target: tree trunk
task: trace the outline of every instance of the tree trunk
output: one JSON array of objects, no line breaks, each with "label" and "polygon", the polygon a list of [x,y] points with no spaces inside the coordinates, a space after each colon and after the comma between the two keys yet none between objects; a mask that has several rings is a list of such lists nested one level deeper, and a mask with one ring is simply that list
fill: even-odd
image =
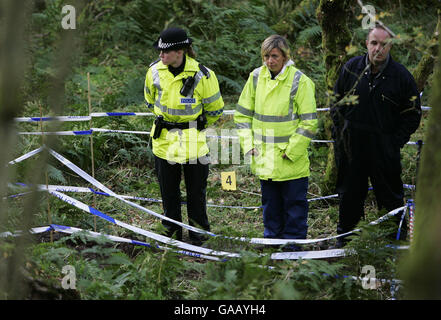
[{"label": "tree trunk", "polygon": [[438,10],[438,22],[434,34],[427,52],[421,59],[419,63],[415,69],[413,73],[419,91],[422,92],[430,75],[433,71],[435,59],[435,57],[438,51],[438,41],[439,35],[441,28],[441,10]]},{"label": "tree trunk", "polygon": [[[349,44],[351,40],[351,34],[348,26],[347,21],[350,16],[348,0],[341,1],[325,0],[321,0],[317,11],[317,15],[322,31],[322,45],[324,53],[325,66],[327,71],[326,78],[327,89],[331,98],[334,85],[338,77],[339,71],[348,58],[346,52],[346,48]],[[328,156],[327,166],[325,176],[321,187],[323,194],[328,194],[334,192],[337,173],[334,158],[333,144],[331,144]],[[324,124],[327,139],[331,139],[331,131],[332,121],[328,112]],[[329,98],[327,104],[329,107],[331,101]]]},{"label": "tree trunk", "polygon": [[[10,0],[0,2],[0,118],[0,140],[2,144],[0,155],[0,197],[2,198],[7,195],[7,183],[10,179],[12,173],[10,167],[6,167],[9,161],[13,159],[14,149],[17,145],[17,137],[14,126],[14,119],[23,108],[23,104],[19,97],[24,78],[25,67],[25,32],[26,20],[30,18],[30,1],[25,2]],[[23,253],[28,243],[24,237],[19,237],[15,242],[15,249],[11,256],[0,254],[0,299],[19,299],[25,296],[25,285],[18,269],[23,263]],[[0,200],[0,225],[3,232],[8,218],[7,201]],[[23,219],[21,226],[30,227],[27,223],[30,219]],[[4,248],[0,237],[0,250]]]},{"label": "tree trunk", "polygon": [[[33,1],[1,0],[0,5],[0,140],[2,144],[0,155],[0,197],[2,198],[7,195],[7,183],[14,174],[15,167],[6,165],[12,160],[17,143],[17,134],[13,119],[22,111],[24,104],[21,97],[21,91],[23,86],[29,58],[26,54],[29,43],[29,35],[27,31],[33,8]],[[22,272],[25,261],[24,253],[32,240],[24,233],[34,226],[35,210],[42,192],[32,192],[23,202],[23,210],[19,221],[15,215],[9,216],[10,212],[7,201],[0,201],[0,227],[4,228],[9,220],[17,219],[17,230],[23,230],[24,235],[13,239],[14,248],[7,255],[3,255],[3,238],[0,238],[0,299],[22,299],[26,297],[29,291],[29,282],[26,282]],[[72,58],[79,46],[79,41],[74,40],[80,35],[77,31],[71,31],[63,30],[56,58],[53,62],[56,72],[51,85],[52,89],[49,95],[50,109],[56,114],[62,114],[62,103],[64,96],[65,81],[71,69]],[[32,166],[28,166],[24,174],[31,185],[35,186],[43,181],[48,156],[47,152],[42,152]],[[55,145],[56,136],[50,136],[45,138],[45,144],[51,148]],[[80,13],[84,6],[81,0],[74,0],[73,3]],[[57,124],[51,127],[56,129]]]},{"label": "tree trunk", "polygon": [[411,244],[409,256],[403,262],[401,266],[406,290],[406,299],[441,299],[441,275],[440,271],[441,261],[441,199],[438,194],[441,189],[441,91],[441,65],[439,58],[441,53],[438,53],[438,60],[434,76],[433,93],[430,104],[432,108],[430,112],[427,129],[425,136],[425,144],[423,148],[417,182],[415,205],[416,206],[414,239]]}]

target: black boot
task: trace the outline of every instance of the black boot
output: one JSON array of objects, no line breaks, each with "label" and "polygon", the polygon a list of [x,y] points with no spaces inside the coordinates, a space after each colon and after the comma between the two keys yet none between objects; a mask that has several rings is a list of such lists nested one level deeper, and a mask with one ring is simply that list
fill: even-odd
[{"label": "black boot", "polygon": [[189,236],[191,244],[196,246],[200,246],[205,242],[207,241],[209,237],[207,235],[189,231]]}]

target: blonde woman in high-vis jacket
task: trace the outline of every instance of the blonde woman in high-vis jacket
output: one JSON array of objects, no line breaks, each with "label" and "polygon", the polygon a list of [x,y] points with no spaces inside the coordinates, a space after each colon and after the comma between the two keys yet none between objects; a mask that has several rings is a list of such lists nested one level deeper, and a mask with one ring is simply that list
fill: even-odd
[{"label": "blonde woman in high-vis jacket", "polygon": [[[307,226],[308,204],[306,197],[308,188],[309,166],[308,147],[317,129],[317,118],[315,96],[315,85],[308,77],[295,67],[293,62],[290,58],[290,50],[285,38],[278,35],[269,36],[262,44],[261,51],[263,65],[250,73],[248,80],[240,96],[234,118],[238,132],[243,153],[251,156],[251,169],[259,178],[261,183],[264,230],[264,237],[269,238],[292,239],[305,239],[307,235]],[[289,250],[298,250],[297,246],[289,246]]]}]

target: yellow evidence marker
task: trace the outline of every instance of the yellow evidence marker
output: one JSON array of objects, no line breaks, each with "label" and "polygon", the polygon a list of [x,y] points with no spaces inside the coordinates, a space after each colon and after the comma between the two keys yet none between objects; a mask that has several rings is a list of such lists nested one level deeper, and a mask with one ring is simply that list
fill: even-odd
[{"label": "yellow evidence marker", "polygon": [[236,176],[235,171],[230,171],[232,172],[221,172],[221,177],[222,189],[227,190],[236,190]]}]

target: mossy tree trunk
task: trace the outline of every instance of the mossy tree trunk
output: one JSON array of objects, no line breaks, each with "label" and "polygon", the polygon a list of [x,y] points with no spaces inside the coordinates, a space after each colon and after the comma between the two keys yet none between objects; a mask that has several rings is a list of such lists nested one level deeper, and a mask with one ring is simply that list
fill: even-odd
[{"label": "mossy tree trunk", "polygon": [[439,34],[441,30],[441,10],[438,10],[438,22],[432,39],[430,43],[428,48],[427,53],[424,54],[419,63],[413,72],[413,75],[417,84],[419,91],[422,92],[430,75],[433,71],[435,59],[438,51],[438,44]]},{"label": "mossy tree trunk", "polygon": [[[0,140],[2,144],[0,155],[0,197],[2,198],[7,195],[7,184],[15,174],[13,166],[7,166],[8,161],[12,160],[17,146],[17,134],[14,120],[22,111],[25,104],[22,97],[22,89],[25,84],[25,75],[30,64],[29,56],[30,32],[29,32],[32,11],[34,7],[34,0],[19,1],[13,0],[1,0],[0,5]],[[29,293],[29,281],[24,274],[25,253],[32,240],[24,231],[22,236],[14,238],[11,246],[2,245],[4,238],[0,238],[0,299],[22,299],[27,297]],[[63,114],[62,109],[63,105],[65,82],[71,70],[74,55],[80,46],[80,42],[76,40],[81,34],[76,30],[62,30],[60,25],[60,38],[55,57],[51,62],[56,72],[52,79],[48,100],[50,110],[55,114]],[[8,222],[16,220],[14,226],[15,230],[28,230],[34,226],[35,208],[39,206],[42,192],[32,192],[23,202],[23,210],[20,214],[20,220],[16,214],[9,214],[14,210],[9,210],[7,201],[0,201],[0,227],[4,229]],[[23,174],[30,185],[35,186],[43,181],[44,173],[46,169],[48,152],[41,152],[34,164],[26,167]],[[44,144],[54,149],[56,139],[55,136],[47,136]],[[72,3],[80,14],[84,5],[83,0],[73,0]],[[57,125],[53,125],[53,130],[47,131],[56,131]],[[8,248],[8,253],[3,252],[3,248]]]},{"label": "mossy tree trunk", "polygon": [[[326,78],[327,90],[331,98],[334,85],[338,77],[339,71],[348,58],[346,51],[346,47],[350,44],[351,36],[347,21],[351,14],[349,10],[350,5],[348,0],[335,1],[331,0],[321,0],[317,11],[317,15],[322,31],[322,44],[326,69]],[[325,176],[321,186],[323,194],[328,194],[334,192],[334,188],[336,180],[336,168],[334,158],[333,144],[331,144],[328,156],[327,166]],[[327,138],[331,140],[331,131],[332,121],[328,112],[324,123],[324,127]],[[328,99],[328,107],[332,99]]]},{"label": "mossy tree trunk", "polygon": [[[415,217],[415,228],[413,240],[411,244],[409,256],[401,265],[406,289],[406,299],[441,299],[441,275],[440,271],[441,261],[441,199],[438,194],[441,189],[441,68],[439,57],[434,76],[433,91],[430,103],[432,108],[429,115],[428,124],[425,135],[425,144],[423,148],[417,182],[417,187],[415,203],[416,208]],[[437,56],[440,57],[440,51]]]},{"label": "mossy tree trunk", "polygon": [[[31,1],[24,1],[5,0],[0,2],[0,140],[2,144],[2,149],[0,153],[0,197],[2,198],[7,195],[6,187],[12,174],[10,167],[7,167],[8,161],[12,160],[17,142],[17,136],[14,126],[14,119],[21,111],[24,105],[20,98],[21,88],[23,84],[26,61],[24,53],[26,45],[25,36],[26,20],[30,18]],[[24,297],[24,281],[20,274],[23,263],[23,253],[28,243],[24,237],[18,237],[15,242],[15,249],[12,255],[1,251],[0,260],[0,299],[19,299]],[[8,220],[8,214],[7,201],[0,200],[0,225],[3,232]],[[24,219],[20,227],[30,228],[29,219]],[[0,251],[6,248],[0,238]]]}]

